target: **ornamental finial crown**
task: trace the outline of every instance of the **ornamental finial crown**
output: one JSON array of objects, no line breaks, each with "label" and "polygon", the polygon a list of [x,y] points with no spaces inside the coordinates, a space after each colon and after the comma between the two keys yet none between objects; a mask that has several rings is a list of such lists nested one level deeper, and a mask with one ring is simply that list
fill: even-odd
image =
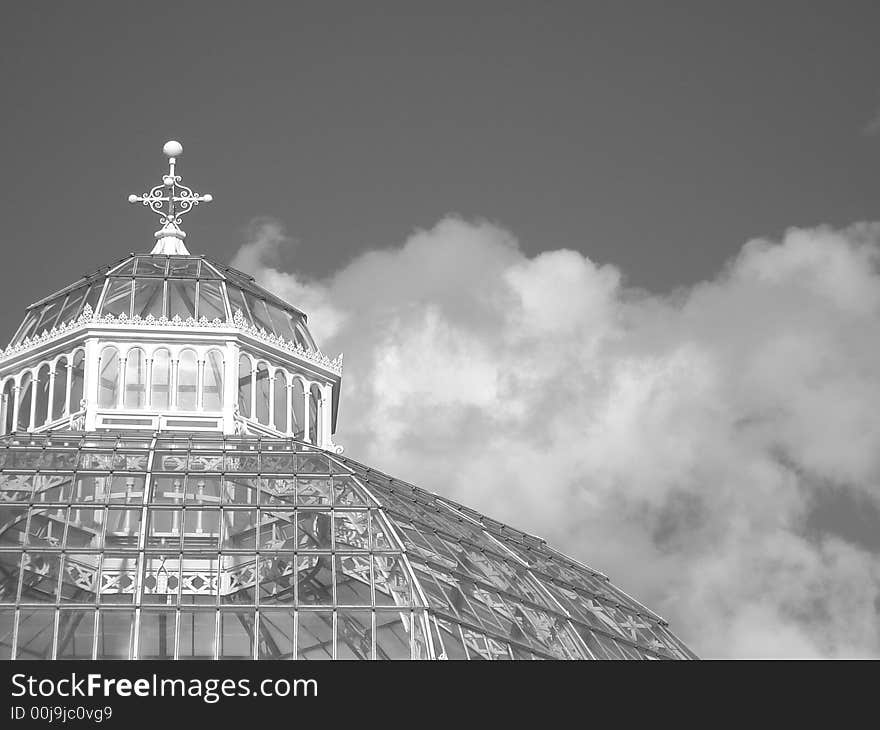
[{"label": "ornamental finial crown", "polygon": [[211,195],[194,193],[192,189],[182,184],[182,178],[175,171],[177,157],[182,155],[184,146],[172,139],[163,146],[163,152],[169,159],[169,172],[161,178],[163,182],[142,195],[130,195],[128,199],[130,203],[141,203],[159,215],[159,221],[162,227],[155,234],[157,241],[152,251],[155,254],[189,254],[183,242],[186,234],[180,227],[182,216],[201,203],[213,201]]}]

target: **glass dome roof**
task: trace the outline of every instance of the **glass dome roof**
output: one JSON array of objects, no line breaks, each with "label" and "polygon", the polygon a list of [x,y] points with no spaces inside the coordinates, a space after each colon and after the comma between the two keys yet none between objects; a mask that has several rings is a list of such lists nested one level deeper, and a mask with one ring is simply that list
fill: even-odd
[{"label": "glass dome roof", "polygon": [[291,439],[157,434],[151,436],[66,432],[45,435],[0,437],[0,658],[405,659],[492,659],[693,658],[693,654],[668,630],[665,622],[596,572],[554,550],[541,540],[351,460]]},{"label": "glass dome roof", "polygon": [[147,318],[173,317],[227,321],[240,310],[246,322],[311,350],[318,349],[307,327],[305,314],[259,286],[251,276],[202,256],[137,254],[87,275],[56,293],[31,305],[10,344],[15,345],[78,317],[87,306],[99,315],[106,315]]}]

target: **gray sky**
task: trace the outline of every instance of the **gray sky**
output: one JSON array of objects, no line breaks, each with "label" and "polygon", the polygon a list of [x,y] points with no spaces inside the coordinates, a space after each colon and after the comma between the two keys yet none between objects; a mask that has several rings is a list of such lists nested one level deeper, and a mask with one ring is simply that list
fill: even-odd
[{"label": "gray sky", "polygon": [[226,4],[18,3],[6,6],[0,36],[0,93],[4,102],[0,150],[5,176],[1,328],[11,337],[26,304],[131,251],[149,251],[157,220],[125,200],[160,181],[164,140],[181,140],[184,182],[216,200],[185,218],[189,249],[241,265],[307,313],[324,351],[347,353],[339,436],[351,455],[535,533],[600,569],[663,615],[699,653],[718,656],[880,656],[878,531],[880,467],[880,227],[850,225],[878,219],[880,144],[880,5],[800,3],[416,3]]},{"label": "gray sky", "polygon": [[73,276],[151,244],[154,220],[124,200],[159,180],[162,142],[179,138],[187,148],[180,167],[188,184],[215,195],[215,204],[188,217],[190,250],[229,260],[243,239],[242,229],[255,215],[277,217],[300,243],[294,265],[305,274],[324,276],[364,249],[401,243],[415,227],[428,227],[447,213],[484,217],[515,231],[527,253],[567,246],[622,267],[632,284],[662,291],[706,277],[753,235],[779,235],[789,225],[840,224],[877,217],[880,137],[864,134],[880,104],[877,3],[798,3],[282,3],[145,5],[141,3],[14,3],[5,8],[0,38],[0,93],[5,102],[0,150],[7,183],[0,203],[6,265],[42,273],[38,289],[31,276],[5,278],[1,328],[11,334],[23,303],[67,283]]}]

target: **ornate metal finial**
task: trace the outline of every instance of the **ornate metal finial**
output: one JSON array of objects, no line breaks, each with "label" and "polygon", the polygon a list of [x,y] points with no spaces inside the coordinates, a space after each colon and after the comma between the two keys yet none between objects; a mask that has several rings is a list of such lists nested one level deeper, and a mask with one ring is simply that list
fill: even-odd
[{"label": "ornate metal finial", "polygon": [[140,202],[158,214],[162,228],[154,234],[158,241],[151,253],[158,254],[189,254],[183,242],[187,234],[180,228],[182,216],[200,203],[213,201],[210,194],[200,195],[181,183],[181,176],[175,174],[176,158],[182,155],[183,147],[179,142],[172,140],[164,145],[163,152],[169,159],[169,173],[162,178],[162,184],[155,186],[147,193],[140,195],[130,195],[128,199],[130,203]]}]

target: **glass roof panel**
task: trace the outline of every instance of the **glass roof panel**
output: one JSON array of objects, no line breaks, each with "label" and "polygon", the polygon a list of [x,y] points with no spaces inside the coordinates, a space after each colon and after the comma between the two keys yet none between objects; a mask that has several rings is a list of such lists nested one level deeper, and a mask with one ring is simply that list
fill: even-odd
[{"label": "glass roof panel", "polygon": [[138,276],[164,276],[167,265],[167,258],[163,256],[141,256],[137,258],[137,267],[136,272]]},{"label": "glass roof panel", "polygon": [[168,276],[173,277],[194,278],[198,277],[199,266],[201,262],[199,259],[176,257],[170,257],[168,267]]}]

